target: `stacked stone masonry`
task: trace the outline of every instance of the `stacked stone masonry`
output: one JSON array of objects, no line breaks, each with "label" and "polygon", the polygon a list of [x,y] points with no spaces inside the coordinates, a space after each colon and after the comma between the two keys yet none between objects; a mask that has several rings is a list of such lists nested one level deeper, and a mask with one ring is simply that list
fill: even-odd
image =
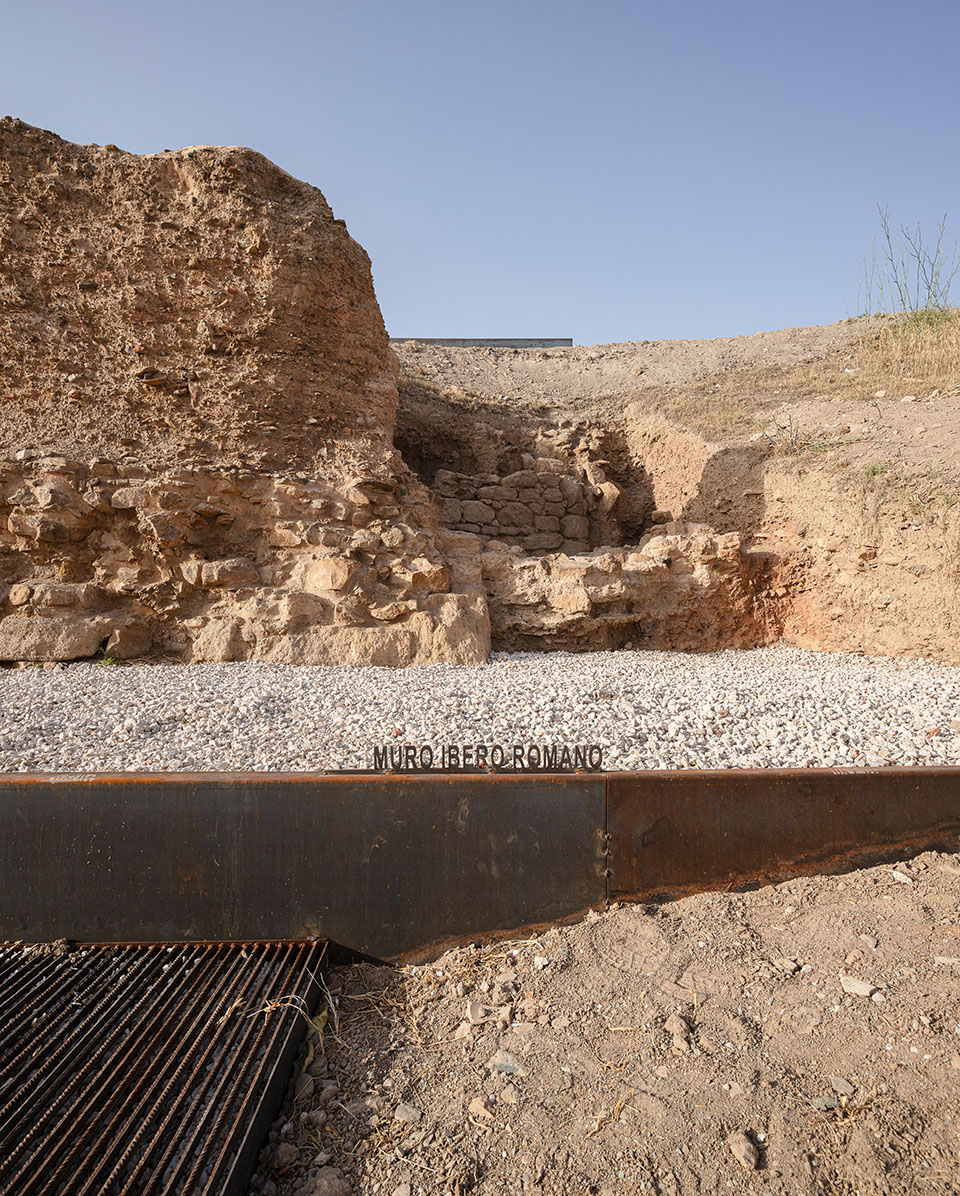
[{"label": "stacked stone masonry", "polygon": [[428,496],[408,477],[357,476],[346,484],[216,468],[156,473],[138,467],[47,457],[0,464],[0,660],[45,661],[89,658],[99,650],[112,658],[131,658],[152,653],[183,661],[262,659],[291,663],[345,663],[395,665],[432,662],[481,663],[489,652],[489,624],[476,563],[447,561]]},{"label": "stacked stone masonry", "polygon": [[579,553],[589,550],[591,539],[591,511],[596,501],[592,486],[570,474],[569,462],[550,458],[538,458],[532,469],[525,469],[500,477],[496,475],[473,477],[444,470],[437,471],[433,485],[440,504],[440,521],[447,529],[479,535],[485,541],[495,540],[522,548],[531,554],[550,552]]}]

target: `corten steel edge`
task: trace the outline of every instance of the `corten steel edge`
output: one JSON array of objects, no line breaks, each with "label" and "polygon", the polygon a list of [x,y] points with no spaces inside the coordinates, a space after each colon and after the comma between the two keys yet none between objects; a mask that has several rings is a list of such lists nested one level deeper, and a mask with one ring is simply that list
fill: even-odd
[{"label": "corten steel edge", "polygon": [[956,849],[960,838],[960,768],[694,771],[575,774],[243,774],[7,775],[0,778],[0,939],[110,941],[329,939],[358,952],[384,959],[427,957],[445,944],[570,918],[613,899],[656,899],[712,888],[736,888],[811,871],[833,871],[931,848]]},{"label": "corten steel edge", "polygon": [[834,872],[908,856],[928,849],[955,850],[960,846],[960,768],[918,768],[695,770],[607,774],[609,854],[609,898],[615,900],[670,898],[708,889],[736,889],[814,872]]},{"label": "corten steel edge", "polygon": [[204,773],[101,776],[91,774],[0,776],[0,939],[93,941],[252,940],[324,938],[366,955],[390,959],[472,934],[552,921],[603,903],[606,893],[604,842],[606,788],[602,776],[386,776]]}]

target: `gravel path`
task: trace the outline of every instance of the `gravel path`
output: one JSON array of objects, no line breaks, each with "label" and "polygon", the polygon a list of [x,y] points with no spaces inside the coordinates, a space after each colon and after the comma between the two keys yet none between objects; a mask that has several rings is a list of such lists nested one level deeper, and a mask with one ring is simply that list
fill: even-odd
[{"label": "gravel path", "polygon": [[776,647],[698,655],[667,652],[495,654],[486,667],[434,666],[396,671],[378,668],[296,667],[253,662],[178,666],[76,664],[0,671],[0,771],[286,770],[301,771],[372,766],[375,744],[503,744],[600,744],[606,768],[754,767],[960,763],[960,668]]}]

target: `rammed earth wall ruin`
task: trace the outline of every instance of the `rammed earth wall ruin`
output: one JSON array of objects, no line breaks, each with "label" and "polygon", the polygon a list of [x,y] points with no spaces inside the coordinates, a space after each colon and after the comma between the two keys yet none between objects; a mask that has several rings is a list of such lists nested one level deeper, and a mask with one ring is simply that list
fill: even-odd
[{"label": "rammed earth wall ruin", "polygon": [[318,192],[248,149],[203,147],[139,157],[110,146],[78,146],[9,118],[0,126],[0,659],[36,661],[150,655],[173,660],[263,659],[307,662],[400,665],[438,661],[481,663],[490,649],[486,606],[471,573],[446,559],[434,499],[393,449],[397,370],[373,291],[368,259]]}]

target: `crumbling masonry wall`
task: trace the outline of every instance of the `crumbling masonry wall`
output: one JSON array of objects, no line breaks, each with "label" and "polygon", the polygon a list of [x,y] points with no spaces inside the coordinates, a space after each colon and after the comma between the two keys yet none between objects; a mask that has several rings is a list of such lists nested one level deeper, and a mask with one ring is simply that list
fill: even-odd
[{"label": "crumbling masonry wall", "polygon": [[537,458],[531,467],[501,477],[494,474],[475,477],[440,469],[434,477],[433,487],[439,499],[439,517],[444,526],[452,530],[476,534],[485,542],[492,540],[520,547],[532,554],[551,552],[574,554],[588,551],[593,546],[619,544],[621,534],[613,513],[620,496],[620,487],[606,479],[590,481],[581,469],[579,477],[572,473],[570,464],[557,458]]},{"label": "crumbling masonry wall", "polygon": [[[293,663],[348,663],[396,666],[437,661],[483,663],[490,649],[485,598],[473,573],[446,560],[429,495],[402,469],[392,480],[363,474],[340,486],[319,480],[214,468],[159,473],[142,468],[50,457],[0,464],[0,661],[82,660],[99,651],[120,659],[148,655],[187,661],[262,659]],[[399,518],[400,490],[406,491],[407,514]]]}]

